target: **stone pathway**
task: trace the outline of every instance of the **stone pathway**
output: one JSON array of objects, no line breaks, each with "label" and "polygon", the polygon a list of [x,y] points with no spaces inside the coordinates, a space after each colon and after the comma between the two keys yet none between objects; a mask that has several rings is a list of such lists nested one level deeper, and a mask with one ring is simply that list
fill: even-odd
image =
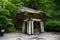
[{"label": "stone pathway", "polygon": [[20,33],[10,33],[4,34],[4,37],[0,37],[0,40],[60,40],[60,34],[57,34],[49,32],[44,32],[46,33],[43,33],[35,35],[28,35]]}]

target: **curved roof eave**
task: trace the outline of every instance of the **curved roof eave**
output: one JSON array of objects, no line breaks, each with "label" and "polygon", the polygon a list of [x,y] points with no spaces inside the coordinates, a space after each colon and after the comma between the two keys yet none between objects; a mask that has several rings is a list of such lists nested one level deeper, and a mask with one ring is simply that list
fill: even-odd
[{"label": "curved roof eave", "polygon": [[23,7],[18,7],[21,12],[26,12],[24,11],[31,13],[40,13],[44,11],[35,10],[30,8],[25,7],[21,6]]}]

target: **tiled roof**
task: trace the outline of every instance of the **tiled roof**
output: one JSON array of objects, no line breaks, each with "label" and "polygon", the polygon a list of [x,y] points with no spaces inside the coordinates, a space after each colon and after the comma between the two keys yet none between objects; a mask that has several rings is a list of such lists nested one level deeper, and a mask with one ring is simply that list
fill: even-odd
[{"label": "tiled roof", "polygon": [[36,10],[29,8],[21,6],[20,6],[18,7],[21,12],[26,12],[24,11],[31,13],[39,13],[44,11]]}]

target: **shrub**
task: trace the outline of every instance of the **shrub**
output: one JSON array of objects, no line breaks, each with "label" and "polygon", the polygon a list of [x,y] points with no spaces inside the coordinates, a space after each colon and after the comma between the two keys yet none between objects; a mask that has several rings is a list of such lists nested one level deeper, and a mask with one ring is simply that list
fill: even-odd
[{"label": "shrub", "polygon": [[45,22],[45,30],[46,30],[49,31],[47,30],[54,31],[60,31],[60,21],[56,20],[53,20]]},{"label": "shrub", "polygon": [[[12,19],[8,18],[10,17],[10,14],[8,10],[4,9],[0,9],[0,27],[4,28],[5,30],[10,27],[12,26],[13,26]],[[12,28],[10,28],[10,29],[11,29]]]},{"label": "shrub", "polygon": [[10,26],[12,27],[7,28],[5,32],[7,33],[16,32],[18,31],[13,27],[15,26]]}]

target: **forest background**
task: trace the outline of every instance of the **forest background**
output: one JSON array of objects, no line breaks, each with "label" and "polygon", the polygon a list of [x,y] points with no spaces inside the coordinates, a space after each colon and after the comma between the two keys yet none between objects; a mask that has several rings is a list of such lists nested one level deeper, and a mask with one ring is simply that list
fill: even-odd
[{"label": "forest background", "polygon": [[[60,31],[60,0],[0,0],[0,27],[4,28],[5,30],[5,32],[16,32],[16,30],[14,26],[13,21],[14,11],[15,13],[19,5],[20,7],[20,5],[31,8],[38,10],[40,10],[40,9],[44,11],[44,13],[45,11],[48,16],[52,16],[54,18],[51,20],[47,20],[49,19],[45,20],[44,24],[45,26],[45,30],[50,31]],[[36,7],[37,8],[33,8],[32,5],[33,3]]]}]

